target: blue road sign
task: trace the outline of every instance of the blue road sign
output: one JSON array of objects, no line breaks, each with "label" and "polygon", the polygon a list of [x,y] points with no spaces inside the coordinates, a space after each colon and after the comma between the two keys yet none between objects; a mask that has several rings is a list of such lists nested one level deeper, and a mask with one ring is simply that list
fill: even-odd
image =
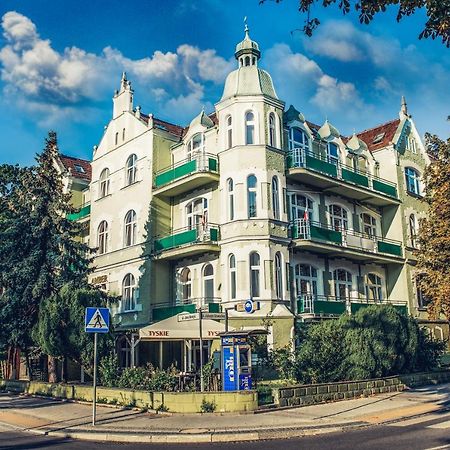
[{"label": "blue road sign", "polygon": [[85,315],[85,332],[92,333],[106,333],[109,331],[110,319],[109,308],[87,307]]}]

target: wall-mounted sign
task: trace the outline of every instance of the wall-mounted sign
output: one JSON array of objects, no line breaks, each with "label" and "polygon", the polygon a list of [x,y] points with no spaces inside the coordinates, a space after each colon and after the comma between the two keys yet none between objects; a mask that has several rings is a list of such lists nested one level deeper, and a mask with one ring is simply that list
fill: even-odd
[{"label": "wall-mounted sign", "polygon": [[238,312],[245,312],[250,314],[260,309],[260,303],[250,299],[246,301],[238,303],[235,306],[235,310]]},{"label": "wall-mounted sign", "polygon": [[99,275],[101,276],[97,276],[93,278],[92,277],[91,284],[95,285],[107,283],[108,281],[108,275]]}]

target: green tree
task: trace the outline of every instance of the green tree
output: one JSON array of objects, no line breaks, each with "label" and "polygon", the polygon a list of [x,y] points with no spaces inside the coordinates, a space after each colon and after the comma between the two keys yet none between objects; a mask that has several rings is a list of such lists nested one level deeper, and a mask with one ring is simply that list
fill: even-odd
[{"label": "green tree", "polygon": [[[385,12],[391,6],[398,7],[396,20],[399,21],[406,16],[409,16],[422,9],[426,12],[427,18],[424,28],[419,35],[419,39],[426,38],[441,38],[444,44],[448,47],[450,46],[450,0],[298,0],[298,7],[299,11],[307,14],[303,31],[306,35],[310,36],[320,23],[319,18],[310,16],[312,9],[316,6],[324,8],[335,5],[346,15],[353,9],[358,12],[360,23],[369,24],[377,14]],[[283,0],[273,0],[278,4]],[[260,0],[260,3],[264,3],[268,0]]]},{"label": "green tree", "polygon": [[418,282],[421,290],[430,301],[428,310],[431,317],[438,318],[442,313],[450,322],[450,191],[450,138],[444,141],[435,136],[426,134],[426,143],[429,152],[433,155],[431,164],[427,168],[424,174],[424,178],[426,194],[424,200],[428,206],[427,216],[420,223],[418,236],[419,248],[416,252],[418,261],[417,268],[419,275]]},{"label": "green tree", "polygon": [[55,132],[49,132],[43,152],[36,157],[37,165],[30,168],[19,168],[5,165],[0,172],[0,193],[2,202],[0,209],[0,230],[2,234],[0,245],[0,278],[2,289],[0,300],[0,320],[3,330],[3,344],[11,348],[20,348],[26,353],[32,342],[31,331],[37,322],[41,303],[56,294],[64,284],[71,282],[77,285],[85,284],[91,260],[88,247],[75,239],[79,232],[79,226],[65,217],[74,210],[70,203],[70,193],[64,193],[62,177],[56,168],[55,161],[59,154]]}]

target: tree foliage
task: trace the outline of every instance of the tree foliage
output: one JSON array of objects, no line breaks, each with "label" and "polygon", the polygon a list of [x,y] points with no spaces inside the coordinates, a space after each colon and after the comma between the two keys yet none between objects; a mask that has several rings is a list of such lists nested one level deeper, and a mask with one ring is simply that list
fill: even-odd
[{"label": "tree foliage", "polygon": [[418,261],[417,268],[420,276],[417,280],[420,288],[425,295],[431,302],[427,308],[431,317],[438,318],[442,313],[450,322],[450,191],[450,138],[444,141],[435,136],[426,134],[426,144],[430,153],[434,156],[431,163],[425,171],[424,176],[426,194],[424,199],[428,206],[427,216],[420,223],[418,238],[419,248],[416,253]]},{"label": "tree foliage", "polygon": [[[328,7],[336,4],[343,14],[347,14],[354,8],[358,13],[360,23],[369,24],[377,14],[386,12],[387,8],[391,6],[398,7],[396,20],[399,21],[406,16],[410,16],[420,9],[424,9],[427,16],[427,20],[423,29],[419,35],[419,39],[426,38],[441,38],[443,43],[448,47],[450,46],[450,0],[298,0],[298,6],[299,11],[307,14],[303,32],[310,37],[321,21],[316,17],[311,17],[311,10],[316,6]],[[273,0],[278,4],[283,0]],[[268,0],[260,0],[260,3],[264,3]]]},{"label": "tree foliage", "polygon": [[[90,265],[89,248],[75,239],[80,230],[77,224],[67,219],[68,214],[75,211],[70,202],[71,193],[64,193],[62,176],[57,169],[55,162],[59,155],[56,133],[49,132],[43,152],[36,157],[37,165],[27,168],[5,165],[0,166],[0,233],[2,237],[0,245],[0,319],[2,326],[0,337],[3,347],[19,347],[25,351],[33,342],[31,333],[38,320],[41,305],[45,302],[50,302],[65,284],[70,283],[74,286],[81,286],[86,283]],[[47,350],[57,346],[55,341],[47,346]],[[47,311],[52,311],[47,304]]]}]

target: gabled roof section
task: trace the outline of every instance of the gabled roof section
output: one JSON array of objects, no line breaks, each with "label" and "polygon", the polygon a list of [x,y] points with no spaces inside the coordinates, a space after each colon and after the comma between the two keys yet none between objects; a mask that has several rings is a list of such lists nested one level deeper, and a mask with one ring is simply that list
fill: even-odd
[{"label": "gabled roof section", "polygon": [[90,181],[92,175],[90,162],[82,159],[60,154],[60,159],[65,169],[69,172],[72,177],[85,180]]},{"label": "gabled roof section", "polygon": [[[183,134],[184,128],[178,125],[176,125],[153,116],[153,119],[152,117],[154,127],[170,133],[180,138]],[[149,120],[149,115],[148,115],[141,113],[140,118],[142,120],[146,123],[148,124]]]},{"label": "gabled roof section", "polygon": [[400,124],[400,119],[396,119],[373,128],[365,130],[361,132],[357,133],[357,137],[366,143],[370,151],[374,152],[379,150],[389,145],[393,140],[397,130]]}]

